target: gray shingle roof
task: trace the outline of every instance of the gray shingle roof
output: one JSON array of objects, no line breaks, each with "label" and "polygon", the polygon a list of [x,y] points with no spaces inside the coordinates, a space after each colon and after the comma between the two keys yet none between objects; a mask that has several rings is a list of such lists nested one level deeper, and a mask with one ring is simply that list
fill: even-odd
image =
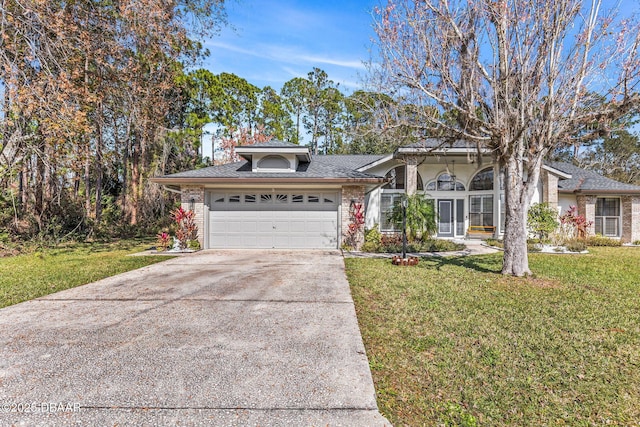
[{"label": "gray shingle roof", "polygon": [[579,191],[583,192],[588,191],[601,191],[612,192],[616,191],[627,192],[635,192],[640,193],[640,186],[622,183],[603,176],[593,171],[583,169],[566,162],[544,162],[549,166],[571,175],[571,179],[566,179],[560,180],[558,186],[560,191]]},{"label": "gray shingle roof", "polygon": [[[164,176],[160,179],[183,178],[224,178],[281,179],[303,178],[312,179],[332,178],[343,179],[375,179],[380,177],[374,175],[356,171],[352,165],[367,164],[369,159],[364,157],[374,157],[379,158],[383,156],[314,156],[310,163],[301,163],[295,173],[287,172],[278,173],[266,172],[252,172],[250,162],[243,161],[182,172]],[[350,160],[345,157],[356,157]]]},{"label": "gray shingle roof", "polygon": [[356,170],[375,162],[387,156],[383,155],[316,155],[311,157],[314,160],[319,160],[323,162],[327,162],[336,166]]},{"label": "gray shingle roof", "polygon": [[240,147],[261,148],[281,148],[300,147],[304,147],[306,146],[296,144],[289,142],[278,140],[273,139],[268,141],[255,144],[251,145],[240,146]]}]

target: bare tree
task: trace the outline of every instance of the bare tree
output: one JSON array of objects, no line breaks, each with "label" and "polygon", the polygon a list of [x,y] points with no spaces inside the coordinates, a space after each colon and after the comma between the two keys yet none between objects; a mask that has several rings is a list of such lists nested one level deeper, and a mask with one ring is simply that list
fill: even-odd
[{"label": "bare tree", "polygon": [[[385,8],[375,10],[374,17],[380,63],[372,67],[372,76],[388,91],[402,95],[406,101],[417,105],[437,107],[441,113],[437,118],[428,115],[413,123],[414,128],[437,125],[450,136],[469,140],[491,151],[505,173],[506,224],[503,274],[522,275],[530,273],[526,245],[526,224],[527,212],[539,178],[543,159],[549,150],[563,144],[574,144],[597,137],[607,131],[613,120],[628,112],[639,100],[636,93],[640,68],[638,50],[640,29],[635,19],[622,17],[615,8],[605,8],[601,0],[421,0],[389,0]],[[606,101],[602,107],[594,110],[585,99],[588,92],[595,92]]]}]

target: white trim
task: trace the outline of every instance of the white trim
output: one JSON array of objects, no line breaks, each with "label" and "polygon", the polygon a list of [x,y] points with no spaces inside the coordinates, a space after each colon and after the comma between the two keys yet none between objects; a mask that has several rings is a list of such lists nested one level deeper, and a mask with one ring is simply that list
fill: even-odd
[{"label": "white trim", "polygon": [[356,169],[356,171],[361,172],[368,170],[380,165],[381,164],[394,159],[394,155],[390,154],[380,159],[368,164]]}]

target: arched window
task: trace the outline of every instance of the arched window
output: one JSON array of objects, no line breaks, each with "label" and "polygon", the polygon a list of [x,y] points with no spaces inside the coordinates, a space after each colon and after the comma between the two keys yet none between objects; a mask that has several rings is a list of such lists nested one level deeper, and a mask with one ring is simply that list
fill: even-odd
[{"label": "arched window", "polygon": [[[383,186],[382,189],[401,190],[405,189],[405,174],[406,168],[403,164],[391,170],[385,175],[385,179],[389,182]],[[417,173],[417,190],[423,191],[423,182],[419,173]]]},{"label": "arched window", "polygon": [[428,183],[426,189],[428,191],[465,191],[465,187],[463,183],[458,181],[451,175],[447,173],[443,173],[438,176],[436,180]]},{"label": "arched window", "polygon": [[494,172],[492,167],[484,169],[476,174],[471,181],[470,186],[470,190],[474,191],[493,190],[494,186]]},{"label": "arched window", "polygon": [[438,176],[436,183],[436,187],[437,191],[464,191],[465,189],[463,184],[455,179],[456,178],[448,173],[443,173]]},{"label": "arched window", "polygon": [[386,189],[399,190],[405,188],[405,166],[399,166],[395,168],[390,170],[385,176],[385,178],[388,182],[381,188]]},{"label": "arched window", "polygon": [[270,155],[265,157],[264,157],[257,162],[257,167],[261,169],[289,169],[290,167],[289,161],[285,158],[281,156],[277,155]]}]

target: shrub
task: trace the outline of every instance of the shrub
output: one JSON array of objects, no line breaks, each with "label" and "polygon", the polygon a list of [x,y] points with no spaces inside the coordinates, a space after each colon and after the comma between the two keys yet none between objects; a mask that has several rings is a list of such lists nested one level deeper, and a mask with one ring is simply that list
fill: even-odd
[{"label": "shrub", "polygon": [[171,239],[169,233],[163,231],[156,236],[157,239],[156,244],[156,249],[159,251],[166,251],[170,245]]},{"label": "shrub", "polygon": [[197,232],[197,227],[195,223],[195,213],[191,210],[186,210],[181,207],[179,207],[170,213],[178,227],[176,231],[176,237],[180,243],[180,249],[187,249],[188,241],[192,240],[196,240]]},{"label": "shrub", "polygon": [[560,242],[557,243],[563,243],[567,240],[573,238],[579,238],[584,239],[587,235],[587,229],[594,223],[591,221],[587,221],[584,215],[579,215],[576,206],[570,206],[567,212],[560,217]]},{"label": "shrub", "polygon": [[364,228],[365,220],[365,215],[364,208],[362,203],[352,203],[349,209],[350,220],[346,234],[345,241],[343,245],[345,249],[358,249],[360,232]]},{"label": "shrub", "polygon": [[497,239],[486,239],[485,242],[487,245],[500,248],[503,248],[504,246],[502,241]]},{"label": "shrub", "polygon": [[566,249],[571,252],[581,252],[587,249],[587,245],[584,240],[574,239],[566,242],[565,245]]},{"label": "shrub", "polygon": [[587,238],[587,245],[592,246],[608,246],[612,247],[621,246],[622,242],[618,239],[614,239],[602,236],[603,235],[597,235]]},{"label": "shrub", "polygon": [[365,231],[365,241],[361,249],[366,252],[380,252],[382,247],[382,235],[379,230],[377,224],[372,228]]},{"label": "shrub", "polygon": [[542,246],[538,243],[528,242],[527,244],[527,248],[528,252],[539,252],[542,250]]},{"label": "shrub", "polygon": [[637,240],[632,243],[635,245],[640,245],[640,240]]},{"label": "shrub", "polygon": [[557,211],[546,203],[538,203],[531,206],[528,212],[528,219],[527,224],[530,232],[536,235],[540,240],[544,240],[558,228],[559,224],[557,219],[558,215]]},{"label": "shrub", "polygon": [[457,251],[465,249],[465,245],[448,240],[440,239],[427,239],[420,242],[419,249],[420,252],[442,252]]},{"label": "shrub", "polygon": [[[465,249],[465,245],[448,240],[440,239],[431,239],[419,240],[420,239],[407,243],[407,252],[443,252],[456,251]],[[402,236],[399,234],[385,234],[381,236],[381,242],[378,249],[378,252],[391,253],[402,252]]]},{"label": "shrub", "polygon": [[201,248],[198,240],[189,240],[187,244],[187,247],[192,250],[198,250]]}]

